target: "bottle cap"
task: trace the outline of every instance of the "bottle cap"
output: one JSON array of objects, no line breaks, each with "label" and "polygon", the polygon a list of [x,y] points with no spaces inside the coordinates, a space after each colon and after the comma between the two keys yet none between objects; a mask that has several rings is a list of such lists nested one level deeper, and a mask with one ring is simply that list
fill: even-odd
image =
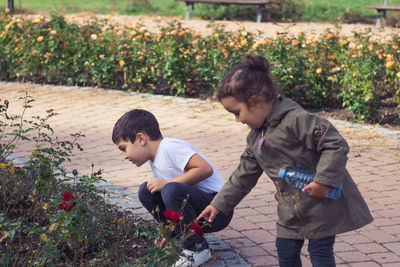
[{"label": "bottle cap", "polygon": [[284,178],[286,174],[286,170],[284,169],[280,169],[279,172],[278,177],[280,178]]}]

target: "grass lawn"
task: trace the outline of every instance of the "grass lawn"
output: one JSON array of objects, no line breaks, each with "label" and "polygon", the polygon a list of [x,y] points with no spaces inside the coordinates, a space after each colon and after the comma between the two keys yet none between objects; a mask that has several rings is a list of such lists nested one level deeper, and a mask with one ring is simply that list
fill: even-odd
[{"label": "grass lawn", "polygon": [[[51,11],[69,13],[89,12],[103,14],[114,12],[125,15],[155,14],[160,15],[175,16],[179,16],[183,17],[185,12],[185,3],[172,0],[88,0],[84,1],[78,0],[14,0],[16,9],[21,9],[27,12],[46,11]],[[363,22],[366,18],[370,20],[376,18],[376,10],[363,8],[368,4],[383,4],[383,0],[306,0],[281,0],[290,5],[290,1],[303,1],[303,11],[302,20],[315,20],[319,21],[330,20],[340,20],[345,17],[351,20]],[[196,4],[196,16],[207,16],[211,13],[215,13],[215,18],[219,18],[218,14],[225,13],[221,16],[229,16],[225,14],[230,14],[234,17],[235,11],[230,12],[225,9],[229,8],[231,10],[245,10],[250,7],[233,5],[229,6],[214,6],[207,4]],[[388,5],[400,5],[400,0],[388,0]],[[8,1],[1,1],[0,8],[5,8]],[[285,16],[290,19],[290,14]],[[399,12],[392,12],[394,14]]]}]

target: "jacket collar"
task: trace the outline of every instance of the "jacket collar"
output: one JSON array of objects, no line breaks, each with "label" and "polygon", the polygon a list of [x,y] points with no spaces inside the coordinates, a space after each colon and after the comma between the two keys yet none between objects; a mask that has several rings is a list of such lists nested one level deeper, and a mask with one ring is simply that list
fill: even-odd
[{"label": "jacket collar", "polygon": [[276,127],[289,111],[296,109],[301,109],[301,106],[292,100],[283,96],[278,96],[278,97],[275,101],[271,112],[266,119],[265,123],[264,124],[260,130],[263,130],[269,127]]}]

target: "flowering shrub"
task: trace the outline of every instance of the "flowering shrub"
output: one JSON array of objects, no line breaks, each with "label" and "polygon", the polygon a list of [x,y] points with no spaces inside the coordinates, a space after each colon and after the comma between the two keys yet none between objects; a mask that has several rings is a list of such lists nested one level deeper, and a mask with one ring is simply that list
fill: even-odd
[{"label": "flowering shrub", "polygon": [[[145,236],[149,238],[156,238],[156,240],[160,245],[162,238],[167,241],[163,247],[159,246],[151,247],[148,252],[148,256],[136,261],[139,266],[145,265],[148,266],[170,266],[178,260],[182,249],[183,242],[191,236],[204,236],[203,227],[208,226],[207,222],[203,222],[201,226],[198,222],[193,221],[187,225],[183,223],[183,219],[182,212],[187,202],[187,198],[182,204],[181,210],[177,212],[173,211],[164,211],[163,214],[167,222],[160,220],[151,231],[140,232],[140,236]],[[159,216],[159,209],[157,208],[154,212],[153,216]],[[176,231],[178,226],[181,231]]]},{"label": "flowering shrub", "polygon": [[285,95],[293,98],[306,107],[313,108],[329,107],[333,108],[342,107],[348,108],[358,120],[376,122],[382,119],[377,116],[377,110],[387,102],[397,105],[396,109],[400,117],[400,89],[399,36],[395,35],[387,42],[372,41],[370,31],[355,34],[347,38],[331,30],[319,36],[307,35],[303,33],[293,36],[276,31],[275,38],[262,38],[261,33],[252,34],[243,27],[237,32],[226,32],[223,27],[215,27],[211,34],[203,36],[177,23],[173,23],[153,34],[141,25],[122,26],[110,23],[109,19],[92,21],[80,26],[76,24],[66,22],[63,17],[53,15],[48,21],[39,17],[33,20],[14,18],[7,14],[0,12],[0,79],[74,85],[96,86],[131,91],[202,97],[213,97],[218,83],[229,69],[240,62],[243,55],[250,52],[265,56],[272,64],[272,74]]},{"label": "flowering shrub", "polygon": [[[97,192],[95,185],[101,178],[101,170],[88,175],[79,175],[75,169],[71,176],[67,176],[61,164],[69,159],[70,155],[76,148],[81,149],[77,142],[80,135],[72,135],[72,141],[62,141],[52,138],[52,129],[46,121],[55,114],[53,110],[48,110],[46,117],[42,118],[38,116],[28,119],[23,116],[34,100],[25,92],[22,115],[12,115],[8,113],[9,101],[0,98],[0,266],[105,266],[131,264],[138,266],[151,266],[151,263],[162,264],[171,263],[179,257],[181,243],[193,233],[188,226],[181,236],[173,236],[174,224],[182,222],[182,216],[176,212],[167,212],[165,216],[171,219],[171,225],[167,226],[148,224],[139,219],[118,211],[115,207],[105,204],[101,192]],[[33,142],[35,145],[28,162],[23,166],[16,166],[8,159],[20,141]],[[169,239],[168,245],[164,249],[152,247],[154,238],[160,235]]]}]

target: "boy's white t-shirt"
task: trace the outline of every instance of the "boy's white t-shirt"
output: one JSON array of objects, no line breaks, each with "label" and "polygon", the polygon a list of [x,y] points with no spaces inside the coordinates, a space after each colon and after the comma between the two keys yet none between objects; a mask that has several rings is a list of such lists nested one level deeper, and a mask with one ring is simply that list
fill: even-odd
[{"label": "boy's white t-shirt", "polygon": [[222,188],[224,181],[216,169],[206,157],[192,145],[186,141],[173,138],[164,137],[159,145],[154,161],[150,160],[150,164],[154,178],[160,178],[168,180],[175,178],[181,175],[185,172],[185,167],[192,156],[196,154],[200,155],[205,160],[210,164],[213,169],[213,174],[209,177],[193,185],[204,192],[209,193],[217,192]]}]

